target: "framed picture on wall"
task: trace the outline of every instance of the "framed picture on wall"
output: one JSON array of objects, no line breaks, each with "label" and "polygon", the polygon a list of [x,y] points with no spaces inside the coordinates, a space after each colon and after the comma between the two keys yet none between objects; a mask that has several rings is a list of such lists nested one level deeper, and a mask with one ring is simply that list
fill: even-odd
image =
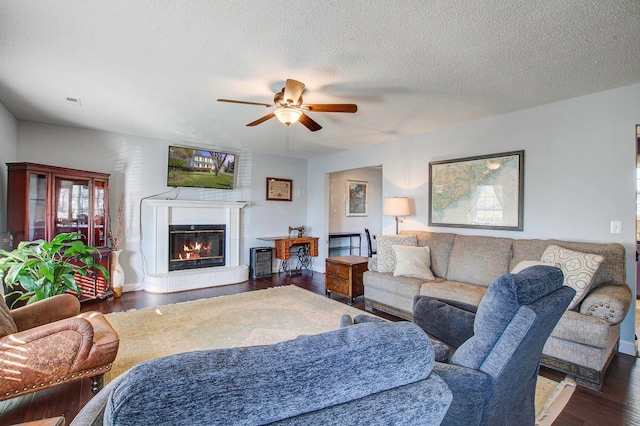
[{"label": "framed picture on wall", "polygon": [[267,177],[266,180],[266,200],[283,201],[292,201],[292,180],[290,179]]},{"label": "framed picture on wall", "polygon": [[347,197],[346,204],[346,216],[368,216],[368,182],[364,181],[346,180],[346,193]]},{"label": "framed picture on wall", "polygon": [[524,150],[435,162],[429,163],[430,184],[429,189],[429,226],[436,226],[475,228],[518,231],[523,231]]}]

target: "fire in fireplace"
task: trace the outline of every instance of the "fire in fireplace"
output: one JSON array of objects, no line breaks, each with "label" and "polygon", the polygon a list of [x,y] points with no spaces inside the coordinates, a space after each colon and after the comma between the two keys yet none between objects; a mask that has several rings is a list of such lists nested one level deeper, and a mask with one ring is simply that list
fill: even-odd
[{"label": "fire in fireplace", "polygon": [[225,237],[226,225],[169,225],[169,250],[170,254],[169,265],[169,271],[220,266],[225,266]]}]

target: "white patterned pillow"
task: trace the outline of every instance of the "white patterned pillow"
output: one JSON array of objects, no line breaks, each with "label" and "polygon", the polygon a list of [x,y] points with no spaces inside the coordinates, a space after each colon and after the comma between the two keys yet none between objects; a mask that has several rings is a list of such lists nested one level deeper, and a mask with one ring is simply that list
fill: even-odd
[{"label": "white patterned pillow", "polygon": [[564,274],[564,284],[574,289],[576,293],[567,310],[573,309],[587,294],[590,291],[593,277],[604,259],[603,256],[592,254],[579,252],[563,248],[553,245],[549,245],[545,250],[540,261],[548,263],[557,263]]},{"label": "white patterned pillow", "polygon": [[398,235],[390,234],[388,235],[384,234],[376,236],[377,248],[377,267],[378,272],[387,272],[392,273],[395,271],[396,261],[395,253],[392,246],[396,245],[417,246],[417,235]]},{"label": "white patterned pillow", "polygon": [[429,280],[436,280],[430,268],[431,263],[430,258],[430,249],[428,246],[418,247],[399,245],[393,245],[392,247],[395,253],[396,261],[396,266],[394,272],[394,276],[404,276]]}]

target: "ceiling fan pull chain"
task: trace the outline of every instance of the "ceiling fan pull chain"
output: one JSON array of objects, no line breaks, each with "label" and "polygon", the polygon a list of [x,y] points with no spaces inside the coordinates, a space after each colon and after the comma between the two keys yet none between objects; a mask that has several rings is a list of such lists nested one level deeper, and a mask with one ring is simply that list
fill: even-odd
[{"label": "ceiling fan pull chain", "polygon": [[290,126],[287,126],[286,129],[285,140],[285,144],[286,152],[289,153],[289,149],[290,133]]}]

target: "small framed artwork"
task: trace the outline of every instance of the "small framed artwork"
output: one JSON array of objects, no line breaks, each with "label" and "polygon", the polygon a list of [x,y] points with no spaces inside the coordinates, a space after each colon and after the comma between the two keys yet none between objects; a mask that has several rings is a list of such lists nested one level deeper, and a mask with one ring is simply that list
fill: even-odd
[{"label": "small framed artwork", "polygon": [[502,153],[434,162],[429,163],[430,184],[429,189],[429,226],[457,227],[517,231],[523,231],[524,171],[524,151],[514,151]]},{"label": "small framed artwork", "polygon": [[346,195],[347,193],[346,208],[346,216],[368,216],[368,182],[364,181],[347,180]]},{"label": "small framed artwork", "polygon": [[267,177],[266,180],[266,200],[281,201],[292,201],[292,189],[293,181],[290,179]]}]

